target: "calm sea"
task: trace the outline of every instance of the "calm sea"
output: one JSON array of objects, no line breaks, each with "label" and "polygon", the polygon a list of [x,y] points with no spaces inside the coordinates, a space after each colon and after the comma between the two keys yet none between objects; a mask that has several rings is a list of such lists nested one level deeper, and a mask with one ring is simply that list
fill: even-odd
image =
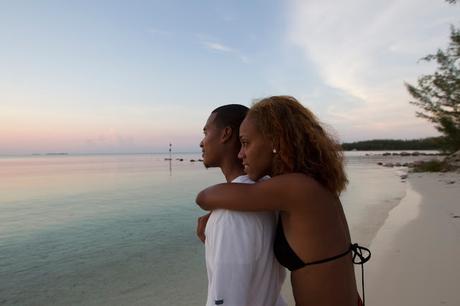
[{"label": "calm sea", "polygon": [[[110,155],[0,157],[0,305],[204,305],[207,285],[203,246],[195,236],[196,218],[204,213],[194,203],[195,193],[209,185],[225,181],[219,169],[205,169],[201,163],[189,161],[200,158],[199,154],[175,154],[171,163],[162,154]],[[347,170],[350,183],[342,198],[354,240],[368,245],[390,210],[405,195],[405,185],[396,169],[379,167],[376,162],[379,158],[354,152],[347,155]]]}]

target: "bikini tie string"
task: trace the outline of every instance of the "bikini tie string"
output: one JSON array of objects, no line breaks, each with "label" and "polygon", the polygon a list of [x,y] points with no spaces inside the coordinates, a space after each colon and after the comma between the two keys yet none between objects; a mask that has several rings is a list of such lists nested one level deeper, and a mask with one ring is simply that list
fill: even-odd
[{"label": "bikini tie string", "polygon": [[352,260],[354,264],[357,264],[361,266],[361,270],[362,292],[362,296],[363,306],[365,306],[365,301],[364,280],[364,263],[365,263],[370,260],[371,256],[371,253],[369,249],[365,247],[361,246],[360,246],[356,243],[355,243],[350,246],[350,249],[352,253]]},{"label": "bikini tie string", "polygon": [[371,254],[370,250],[368,248],[361,246],[356,243],[355,243],[351,245],[350,250],[351,248],[353,263],[355,264],[359,264],[361,265],[370,260]]}]

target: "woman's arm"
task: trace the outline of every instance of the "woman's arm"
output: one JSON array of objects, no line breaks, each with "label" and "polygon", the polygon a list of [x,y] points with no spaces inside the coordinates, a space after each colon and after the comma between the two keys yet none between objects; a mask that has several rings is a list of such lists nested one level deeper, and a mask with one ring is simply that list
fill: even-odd
[{"label": "woman's arm", "polygon": [[223,209],[246,211],[289,211],[301,201],[315,182],[303,174],[285,174],[260,182],[253,184],[227,183],[214,185],[203,190],[197,195],[196,202],[203,210]]}]

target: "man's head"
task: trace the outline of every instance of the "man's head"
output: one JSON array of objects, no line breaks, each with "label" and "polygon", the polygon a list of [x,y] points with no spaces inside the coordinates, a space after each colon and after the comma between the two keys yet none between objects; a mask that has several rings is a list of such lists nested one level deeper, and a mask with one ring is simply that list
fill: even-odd
[{"label": "man's head", "polygon": [[203,154],[203,162],[206,167],[219,167],[221,164],[222,158],[226,158],[226,154],[232,154],[236,160],[240,148],[239,133],[239,128],[248,110],[246,106],[235,104],[231,104],[227,105],[221,106],[212,111],[203,129],[204,137],[200,144]]}]

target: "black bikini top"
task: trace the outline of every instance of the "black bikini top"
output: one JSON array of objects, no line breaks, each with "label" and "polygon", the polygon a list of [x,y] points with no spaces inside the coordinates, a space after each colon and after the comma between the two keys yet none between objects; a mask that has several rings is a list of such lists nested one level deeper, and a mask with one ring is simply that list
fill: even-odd
[{"label": "black bikini top", "polygon": [[274,253],[279,263],[291,271],[297,270],[307,266],[319,264],[335,260],[344,256],[351,252],[352,254],[352,263],[361,265],[362,273],[363,302],[365,300],[364,293],[364,275],[363,264],[369,260],[371,256],[370,250],[357,244],[351,244],[347,250],[335,256],[311,262],[306,263],[301,260],[290,246],[285,236],[280,215],[278,222],[274,244]]},{"label": "black bikini top", "polygon": [[[277,259],[279,263],[291,271],[297,270],[306,266],[324,263],[337,259],[346,255],[351,252],[353,257],[353,263],[358,264],[363,264],[369,260],[371,255],[370,250],[357,244],[351,244],[349,248],[344,252],[334,256],[316,261],[306,263],[302,261],[292,249],[289,244],[285,236],[284,231],[281,220],[279,217],[274,244],[274,252]],[[363,250],[365,253],[363,256]]]}]

